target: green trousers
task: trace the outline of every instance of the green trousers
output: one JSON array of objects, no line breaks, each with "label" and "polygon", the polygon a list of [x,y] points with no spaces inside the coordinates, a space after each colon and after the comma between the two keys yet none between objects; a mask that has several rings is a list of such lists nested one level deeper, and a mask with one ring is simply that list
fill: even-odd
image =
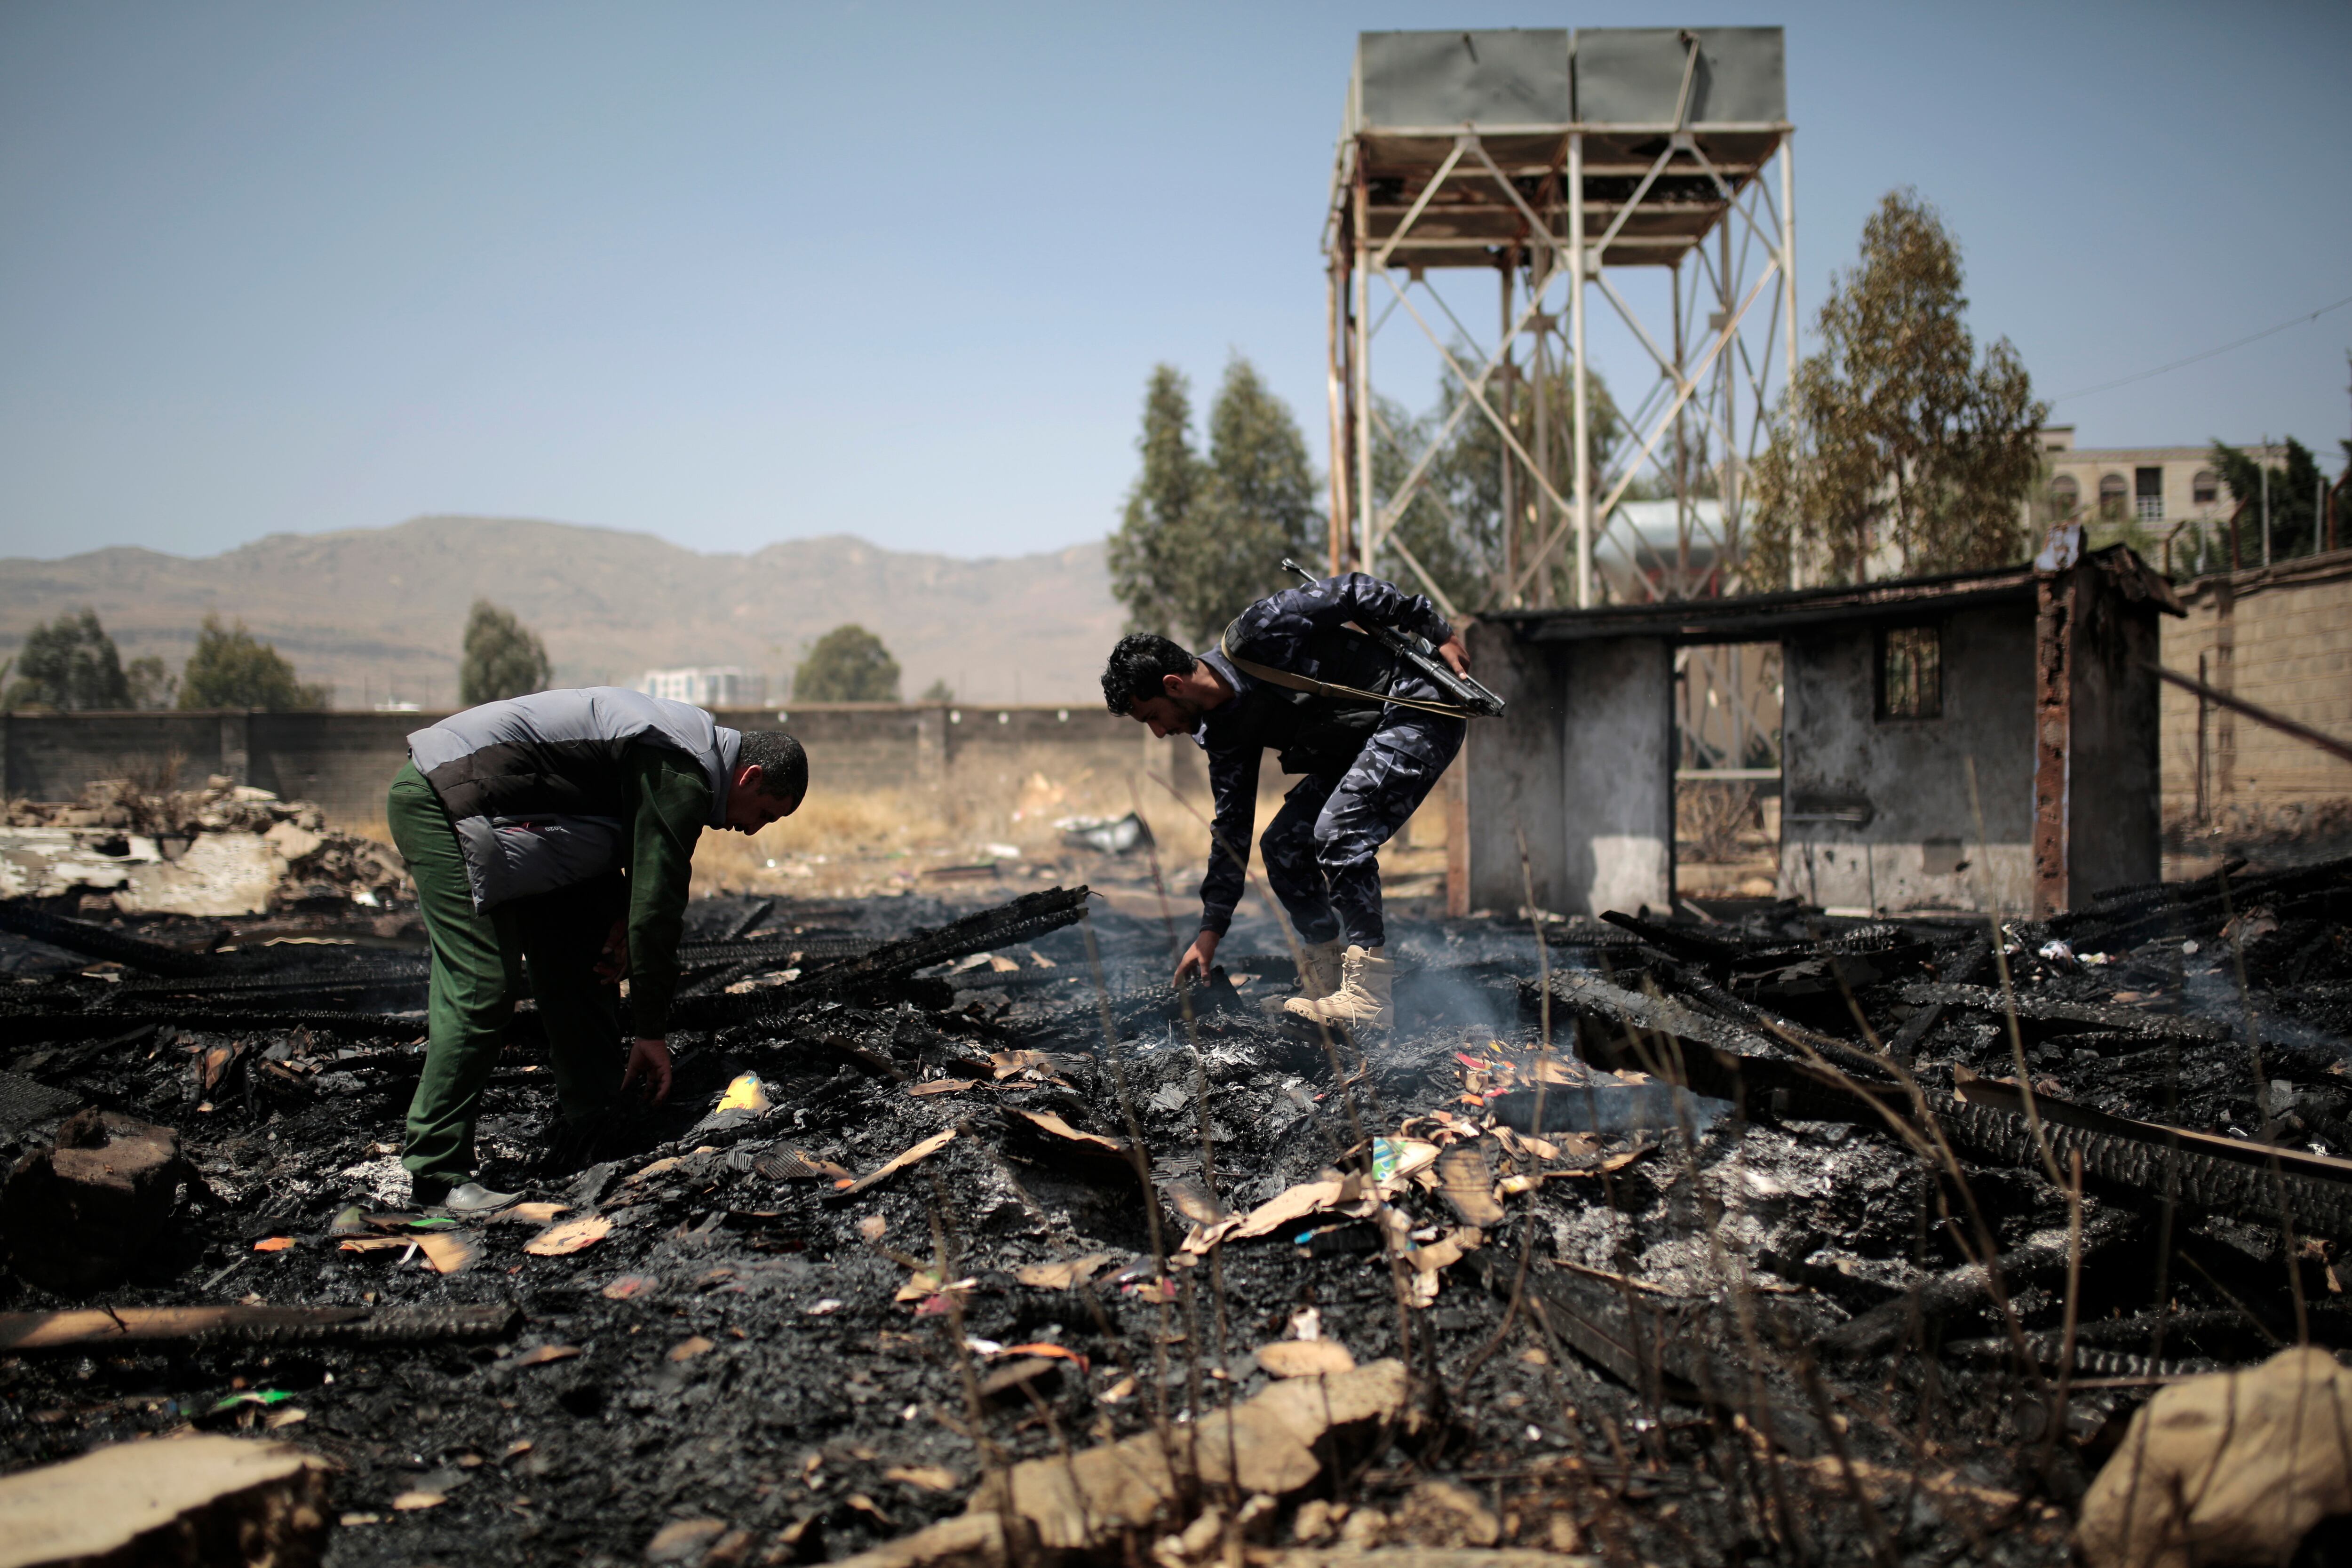
[{"label": "green trousers", "polygon": [[411,764],[404,764],[390,785],[386,812],[392,834],[414,880],[431,952],[427,1048],[423,1072],[407,1114],[404,1167],[415,1174],[459,1183],[472,1173],[475,1122],[527,972],[547,1038],[562,1109],[568,1122],[583,1127],[603,1113],[616,1099],[623,1060],[615,992],[593,973],[604,938],[623,905],[620,879],[512,901],[483,915],[475,911],[454,824],[437,795]]}]

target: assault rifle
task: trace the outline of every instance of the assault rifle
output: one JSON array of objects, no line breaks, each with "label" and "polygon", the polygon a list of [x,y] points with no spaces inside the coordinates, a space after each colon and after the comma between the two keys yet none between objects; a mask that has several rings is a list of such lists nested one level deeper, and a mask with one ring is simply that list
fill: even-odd
[{"label": "assault rifle", "polygon": [[[1471,716],[1501,718],[1507,706],[1504,700],[1471,677],[1457,674],[1436,656],[1431,645],[1422,637],[1386,627],[1368,626],[1359,627],[1407,662],[1452,702]],[[1280,565],[1312,586],[1321,581],[1292,559],[1285,558]]]}]

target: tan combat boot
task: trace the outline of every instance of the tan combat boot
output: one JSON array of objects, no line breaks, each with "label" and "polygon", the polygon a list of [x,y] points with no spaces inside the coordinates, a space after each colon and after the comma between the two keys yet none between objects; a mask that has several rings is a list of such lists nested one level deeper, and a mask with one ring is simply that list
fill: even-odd
[{"label": "tan combat boot", "polygon": [[1343,939],[1336,938],[1328,942],[1301,944],[1297,990],[1286,996],[1271,995],[1261,1000],[1261,1009],[1269,1018],[1278,1016],[1292,1000],[1320,1000],[1338,990],[1341,983]]},{"label": "tan combat boot", "polygon": [[1331,994],[1318,1001],[1294,999],[1285,1004],[1285,1013],[1303,1019],[1359,1028],[1381,1029],[1390,1026],[1394,967],[1381,948],[1368,949],[1352,945],[1347,948],[1342,959],[1340,985]]}]

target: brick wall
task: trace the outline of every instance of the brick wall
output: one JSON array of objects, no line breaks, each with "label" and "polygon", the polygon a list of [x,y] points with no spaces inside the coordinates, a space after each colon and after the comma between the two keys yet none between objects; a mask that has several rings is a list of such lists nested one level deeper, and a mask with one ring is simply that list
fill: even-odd
[{"label": "brick wall", "polygon": [[[2207,683],[2330,734],[2352,740],[2352,551],[2337,551],[2263,568],[2200,579],[2183,591],[2187,619],[2166,618],[2162,630],[2163,661],[2168,668],[2195,677],[2202,657]],[[2193,694],[2167,685],[2162,708],[2163,808],[2168,835],[2251,842],[2339,836],[2352,829],[2352,765],[2265,725],[2200,701]]]}]

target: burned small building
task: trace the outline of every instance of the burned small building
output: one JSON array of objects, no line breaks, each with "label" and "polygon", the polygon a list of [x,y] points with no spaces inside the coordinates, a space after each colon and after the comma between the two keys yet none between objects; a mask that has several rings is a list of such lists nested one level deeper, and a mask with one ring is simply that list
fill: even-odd
[{"label": "burned small building", "polygon": [[1473,648],[1481,677],[1511,702],[1504,720],[1472,726],[1459,786],[1465,816],[1452,859],[1450,894],[1457,910],[1538,906],[1571,914],[1673,906],[1675,871],[1676,650],[1695,646],[1777,641],[1782,655],[1778,892],[1833,911],[1861,913],[1929,909],[2053,912],[2104,889],[2155,880],[2159,873],[2158,616],[2182,613],[2170,586],[2126,546],[2083,553],[2077,532],[2063,531],[2036,563],[2024,566],[1732,598],[1501,613],[1475,629]]}]

